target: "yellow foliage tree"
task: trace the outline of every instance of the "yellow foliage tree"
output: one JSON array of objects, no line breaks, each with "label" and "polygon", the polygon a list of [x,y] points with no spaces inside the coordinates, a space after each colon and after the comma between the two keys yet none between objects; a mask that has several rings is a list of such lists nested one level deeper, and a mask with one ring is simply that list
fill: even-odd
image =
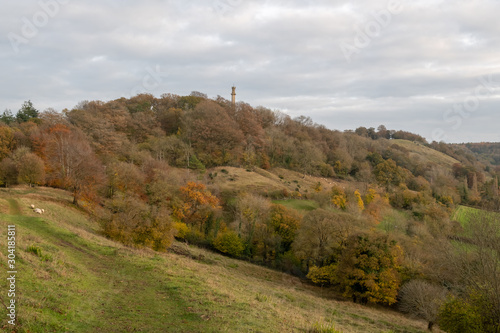
[{"label": "yellow foliage tree", "polygon": [[364,208],[364,203],[360,193],[359,190],[356,190],[354,193],[355,196],[357,200],[357,204],[361,212],[362,211],[363,211],[365,207]]},{"label": "yellow foliage tree", "polygon": [[293,209],[289,209],[282,205],[274,204],[271,209],[271,215],[270,224],[275,234],[279,235],[281,239],[281,244],[284,250],[284,251],[288,251],[292,242],[295,238],[296,234],[300,224],[300,216]]},{"label": "yellow foliage tree", "polygon": [[336,265],[332,264],[326,266],[320,267],[314,266],[310,267],[307,276],[313,283],[323,285],[327,285],[335,283],[335,277]]},{"label": "yellow foliage tree", "polygon": [[190,231],[189,227],[184,223],[182,222],[175,222],[173,225],[173,227],[175,231],[175,237],[179,239],[185,239],[187,235]]},{"label": "yellow foliage tree", "polygon": [[347,197],[344,191],[341,187],[337,186],[333,186],[331,192],[331,201],[333,205],[340,209],[345,210],[347,205]]},{"label": "yellow foliage tree", "polygon": [[400,246],[396,242],[389,239],[387,235],[367,234],[358,234],[349,238],[340,260],[336,269],[336,278],[346,297],[352,297],[354,301],[360,300],[363,303],[367,302],[376,303],[392,304],[396,302],[399,287],[401,282],[399,272],[403,258],[403,252]]},{"label": "yellow foliage tree", "polygon": [[228,254],[232,256],[237,256],[241,255],[245,247],[243,242],[239,236],[233,231],[227,232],[218,234],[213,243],[214,247],[221,252]]},{"label": "yellow foliage tree", "polygon": [[376,196],[378,195],[375,189],[371,188],[367,190],[369,191],[368,192],[365,197],[365,202],[367,205],[371,203]]}]

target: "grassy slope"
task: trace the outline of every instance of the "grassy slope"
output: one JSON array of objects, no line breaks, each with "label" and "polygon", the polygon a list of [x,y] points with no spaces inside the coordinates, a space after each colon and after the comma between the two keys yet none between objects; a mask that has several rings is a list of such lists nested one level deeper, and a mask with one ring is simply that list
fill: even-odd
[{"label": "grassy slope", "polygon": [[450,169],[454,163],[459,163],[459,161],[445,154],[433,149],[427,147],[419,143],[412,142],[412,141],[396,139],[389,142],[396,144],[410,150],[410,157],[415,160],[419,160],[423,163],[432,162]]},{"label": "grassy slope", "polygon": [[[50,189],[30,189],[0,190],[0,238],[6,240],[6,224],[15,224],[17,232],[17,276],[18,332],[270,332],[305,332],[314,327],[334,327],[342,332],[424,332],[425,323],[408,319],[389,310],[371,308],[330,299],[326,290],[304,284],[297,279],[284,274],[182,244],[174,244],[175,252],[163,253],[128,248],[99,236],[97,224],[87,219],[85,214],[70,205],[71,199],[66,192]],[[0,252],[0,270],[6,273],[6,246],[3,240]],[[46,209],[46,215],[36,215],[28,208],[30,204]],[[6,279],[0,279],[1,298],[6,301]],[[1,318],[0,327],[9,332],[4,309],[0,313]],[[26,250],[32,245],[41,249],[40,257]]]},{"label": "grassy slope", "polygon": [[[281,168],[276,168],[269,171],[257,168],[250,170],[246,170],[242,168],[230,167],[216,167],[206,172],[216,176],[211,179],[210,183],[219,190],[225,192],[238,192],[242,190],[263,194],[282,191],[285,189],[290,193],[298,189],[303,196],[314,192],[315,185],[319,182],[324,190],[328,190],[334,185],[338,185],[342,187],[349,185],[355,188],[361,188],[366,187],[365,183],[352,182],[336,179],[320,177],[316,177]],[[447,169],[451,169],[452,165],[460,162],[447,155],[418,143],[406,140],[398,140],[390,140],[390,144],[396,144],[410,150],[410,159],[419,160],[423,164],[431,162],[443,167]]]},{"label": "grassy slope", "polygon": [[[316,184],[320,182],[324,188],[329,188],[334,184],[338,184],[339,181],[325,178],[306,175],[298,172],[280,168],[276,168],[270,171],[268,171],[258,168],[254,168],[250,170],[234,167],[217,167],[207,171],[213,175],[218,174],[213,178],[212,183],[218,186],[221,190],[232,191],[241,191],[242,189],[261,193],[268,192],[277,191],[285,189],[291,193],[298,187],[302,193],[313,192]],[[225,169],[225,173],[220,171]]]},{"label": "grassy slope", "polygon": [[473,222],[476,216],[481,213],[486,213],[488,217],[494,218],[495,219],[500,220],[500,213],[497,212],[485,211],[476,208],[465,206],[458,206],[452,216],[452,219],[458,221],[466,230],[469,223]]}]

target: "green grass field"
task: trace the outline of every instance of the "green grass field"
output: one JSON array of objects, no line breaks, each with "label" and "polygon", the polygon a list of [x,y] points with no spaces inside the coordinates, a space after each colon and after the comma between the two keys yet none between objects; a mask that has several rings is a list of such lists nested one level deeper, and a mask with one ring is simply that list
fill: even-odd
[{"label": "green grass field", "polygon": [[[0,281],[1,302],[7,303],[7,249],[6,245],[7,225],[16,225],[16,295],[17,325],[13,327],[7,323],[6,309],[0,310],[0,327],[2,332],[336,332],[425,332],[425,322],[409,319],[393,311],[382,308],[366,307],[344,301],[338,301],[327,289],[311,286],[292,276],[176,242],[171,252],[157,253],[149,250],[128,248],[99,235],[99,225],[88,218],[83,211],[72,206],[70,196],[64,191],[44,188],[0,190],[0,269],[4,277]],[[29,209],[30,204],[46,209],[46,214],[38,215]]]},{"label": "green grass field", "polygon": [[490,217],[495,219],[500,220],[500,213],[486,211],[475,208],[464,206],[458,206],[452,216],[452,220],[456,220],[465,228],[480,214],[485,214]]}]

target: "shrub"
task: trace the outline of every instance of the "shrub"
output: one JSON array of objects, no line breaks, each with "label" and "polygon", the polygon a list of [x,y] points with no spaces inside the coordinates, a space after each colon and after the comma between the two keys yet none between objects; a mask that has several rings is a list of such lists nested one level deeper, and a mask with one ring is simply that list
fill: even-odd
[{"label": "shrub", "polygon": [[332,284],[335,280],[335,275],[336,265],[331,265],[320,267],[313,266],[309,269],[309,273],[307,274],[307,278],[311,280],[313,283],[323,285],[327,285]]},{"label": "shrub", "polygon": [[52,260],[52,256],[48,255],[44,255],[41,248],[37,246],[33,245],[32,245],[27,248],[27,252],[29,252],[37,256],[43,261],[50,261]]},{"label": "shrub", "polygon": [[451,298],[440,308],[439,319],[439,327],[449,333],[475,333],[484,332],[482,323],[482,319],[477,308],[471,304],[459,298]]},{"label": "shrub", "polygon": [[219,251],[227,254],[233,256],[238,256],[242,253],[245,248],[243,242],[240,238],[235,232],[230,231],[228,232],[219,234],[215,239],[213,243],[214,247]]},{"label": "shrub", "polygon": [[34,245],[32,245],[27,248],[27,252],[29,252],[36,255],[36,256],[40,257],[42,256],[42,252],[41,248],[38,247]]},{"label": "shrub", "polygon": [[175,237],[178,239],[182,239],[182,240],[186,239],[186,237],[190,230],[188,226],[185,223],[181,222],[175,222],[173,226],[173,227],[176,231]]}]

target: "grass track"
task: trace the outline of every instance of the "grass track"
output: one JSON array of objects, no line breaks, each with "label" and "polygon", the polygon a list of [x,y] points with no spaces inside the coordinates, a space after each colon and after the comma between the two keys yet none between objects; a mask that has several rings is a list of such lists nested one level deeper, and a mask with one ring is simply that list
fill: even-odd
[{"label": "grass track", "polygon": [[9,204],[9,211],[11,215],[21,215],[21,209],[17,201],[18,200],[16,200],[12,198],[8,198],[7,200]]}]

